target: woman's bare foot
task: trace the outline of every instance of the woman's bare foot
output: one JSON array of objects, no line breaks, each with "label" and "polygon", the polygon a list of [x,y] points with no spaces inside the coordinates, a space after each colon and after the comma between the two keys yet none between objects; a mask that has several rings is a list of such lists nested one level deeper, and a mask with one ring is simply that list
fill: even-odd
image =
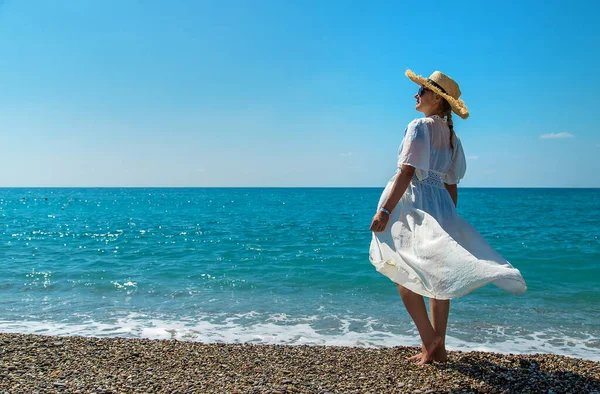
[{"label": "woman's bare foot", "polygon": [[413,356],[405,358],[409,361],[419,361],[423,356],[426,352],[425,347],[426,346],[422,345],[421,352]]},{"label": "woman's bare foot", "polygon": [[[439,347],[435,350],[432,360],[436,362],[444,363],[448,361],[448,357],[447,352],[445,348],[445,344],[441,344],[443,345]],[[426,354],[426,350],[424,345],[422,345],[421,352],[413,356],[405,358],[410,361],[420,361]]]},{"label": "woman's bare foot", "polygon": [[409,361],[415,361],[420,360],[423,356],[424,353],[422,352],[410,357],[405,358]]},{"label": "woman's bare foot", "polygon": [[422,365],[429,363],[433,361],[435,352],[441,347],[443,346],[443,339],[439,336],[434,338],[432,342],[424,346],[425,348],[420,360],[417,364]]},{"label": "woman's bare foot", "polygon": [[444,363],[448,361],[448,356],[445,348],[445,344],[441,346],[435,351],[433,359],[434,361]]}]

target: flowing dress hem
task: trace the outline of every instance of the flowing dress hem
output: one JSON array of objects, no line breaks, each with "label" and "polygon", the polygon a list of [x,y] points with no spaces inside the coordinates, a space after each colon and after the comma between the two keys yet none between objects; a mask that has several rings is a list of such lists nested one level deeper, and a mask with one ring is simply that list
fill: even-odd
[{"label": "flowing dress hem", "polygon": [[[503,290],[510,292],[512,294],[522,294],[526,292],[527,288],[525,281],[516,277],[507,277],[487,278],[460,293],[451,295],[435,294],[427,290],[422,286],[422,282],[415,276],[404,270],[408,277],[416,282],[407,282],[401,283],[395,280],[398,270],[401,269],[396,263],[390,263],[382,260],[378,262],[371,261],[377,271],[385,276],[395,284],[406,288],[422,296],[439,300],[447,300],[456,299],[464,296],[479,288],[483,287],[491,283]],[[495,282],[504,282],[509,281],[518,284],[511,287],[514,291],[498,284]]]}]

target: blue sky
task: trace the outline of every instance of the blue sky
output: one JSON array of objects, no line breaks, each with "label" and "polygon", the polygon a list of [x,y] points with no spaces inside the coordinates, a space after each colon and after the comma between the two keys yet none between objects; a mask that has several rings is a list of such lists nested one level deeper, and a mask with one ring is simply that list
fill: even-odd
[{"label": "blue sky", "polygon": [[383,186],[395,170],[397,149],[407,123],[420,115],[414,109],[415,85],[403,76],[406,68],[427,76],[437,68],[459,82],[472,117],[454,122],[468,157],[468,171],[462,186],[525,187],[600,187],[600,129],[598,120],[600,85],[600,6],[596,1],[434,2],[423,3],[336,1],[83,1],[7,1],[0,4],[0,132],[2,136],[0,186]]}]

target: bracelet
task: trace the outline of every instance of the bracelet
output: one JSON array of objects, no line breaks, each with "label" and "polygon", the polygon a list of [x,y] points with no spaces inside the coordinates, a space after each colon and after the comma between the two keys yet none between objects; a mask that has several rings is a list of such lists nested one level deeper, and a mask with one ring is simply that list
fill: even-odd
[{"label": "bracelet", "polygon": [[379,210],[387,214],[388,215],[392,214],[391,213],[389,210],[383,207],[382,206]]}]

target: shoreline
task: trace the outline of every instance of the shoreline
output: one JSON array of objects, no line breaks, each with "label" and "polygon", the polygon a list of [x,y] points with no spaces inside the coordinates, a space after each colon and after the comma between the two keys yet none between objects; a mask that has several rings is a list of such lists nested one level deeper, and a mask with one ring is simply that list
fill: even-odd
[{"label": "shoreline", "polygon": [[449,351],[449,363],[435,363],[421,367],[404,359],[420,351],[415,347],[370,348],[306,345],[274,345],[209,343],[147,339],[45,336],[30,334],[0,333],[0,392],[119,393],[157,393],[161,392],[204,393],[372,393],[515,392],[581,392],[600,393],[600,362],[549,354],[507,354],[473,351]]}]

